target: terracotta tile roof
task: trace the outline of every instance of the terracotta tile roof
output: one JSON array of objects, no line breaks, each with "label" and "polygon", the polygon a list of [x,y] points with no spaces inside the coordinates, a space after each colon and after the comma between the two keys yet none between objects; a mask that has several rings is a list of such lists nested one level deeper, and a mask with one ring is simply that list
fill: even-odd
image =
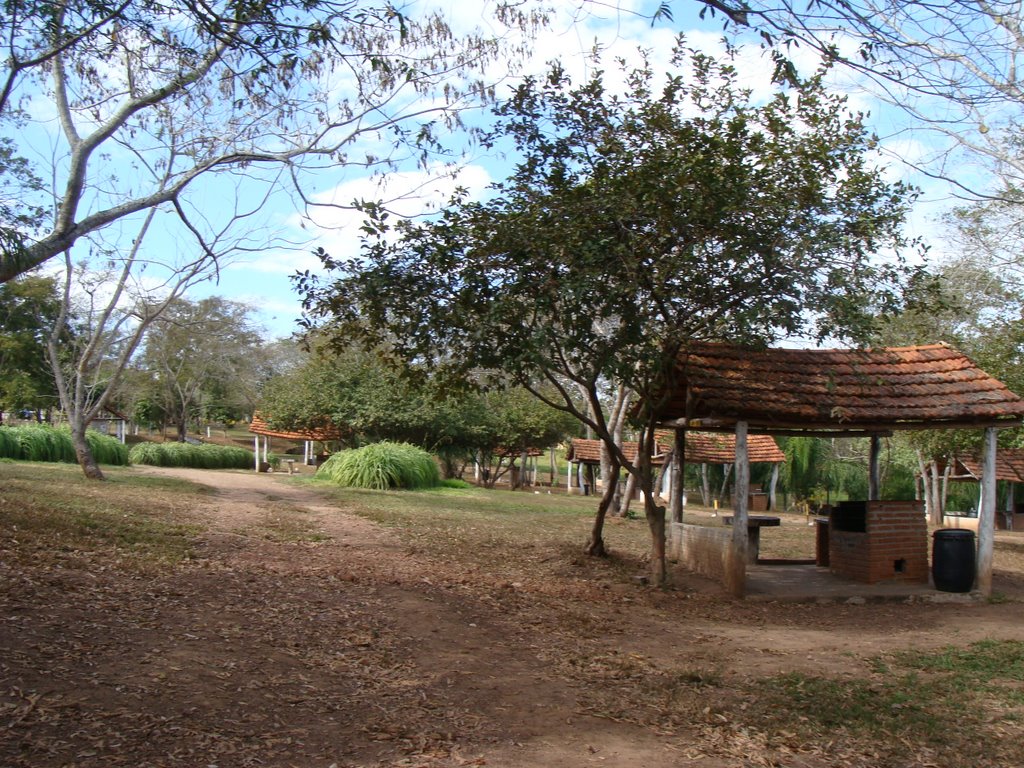
[{"label": "terracotta tile roof", "polygon": [[[686,462],[691,463],[735,463],[735,435],[726,433],[715,433],[688,431],[686,437]],[[749,463],[785,463],[785,456],[771,435],[748,435]],[[573,439],[567,453],[567,460],[588,463],[600,463],[601,440]],[[674,441],[671,430],[657,430],[658,453],[654,458],[655,465],[662,463],[664,455],[670,451]],[[628,460],[636,460],[637,442],[627,442],[622,446]]]},{"label": "terracotta tile roof", "polygon": [[[686,417],[699,423],[702,429],[727,429],[738,420],[746,420],[753,430],[840,430],[852,433],[899,429],[1001,426],[1018,426],[1024,416],[1024,401],[958,351],[946,345],[861,350],[747,349],[721,344],[701,344],[679,353],[678,365],[679,384],[659,417],[664,423]],[[686,409],[687,395],[692,399],[690,413]]]},{"label": "terracotta tile roof", "polygon": [[[601,462],[601,440],[573,439],[567,451],[566,458],[571,461],[596,464]],[[637,442],[624,442],[622,448],[627,460],[633,462],[637,455]],[[658,453],[653,459],[654,465],[663,462],[663,454],[669,450],[669,446],[659,444],[657,449]]]},{"label": "terracotta tile roof", "polygon": [[[1024,482],[1024,449],[1001,449],[997,450],[996,461],[996,479],[1014,482]],[[962,469],[975,478],[981,479],[982,473],[981,460],[976,456],[957,456],[958,465],[955,470],[958,474]]]},{"label": "terracotta tile roof", "polygon": [[[709,463],[726,464],[735,462],[735,435],[730,433],[713,433],[694,431],[686,431],[685,459],[687,463]],[[785,463],[785,456],[771,435],[748,435],[748,462],[753,463]]]},{"label": "terracotta tile roof", "polygon": [[343,436],[342,430],[336,427],[330,426],[313,430],[297,430],[293,431],[273,429],[260,414],[255,413],[249,427],[249,432],[260,435],[296,440],[327,441],[341,440]]}]

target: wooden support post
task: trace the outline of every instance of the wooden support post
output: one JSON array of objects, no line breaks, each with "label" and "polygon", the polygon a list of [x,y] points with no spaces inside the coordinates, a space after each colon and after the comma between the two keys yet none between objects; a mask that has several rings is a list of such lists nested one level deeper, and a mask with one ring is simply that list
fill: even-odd
[{"label": "wooden support post", "polygon": [[260,463],[260,437],[257,433],[254,437],[254,469],[258,474]]},{"label": "wooden support post", "polygon": [[669,518],[672,523],[683,523],[684,505],[683,500],[684,486],[685,439],[686,429],[675,429],[675,444],[668,473],[670,486],[669,493]]},{"label": "wooden support post", "polygon": [[875,501],[880,500],[880,439],[878,435],[872,435],[870,438],[869,461],[869,476],[868,501]]},{"label": "wooden support post", "polygon": [[742,598],[745,594],[745,588],[748,542],[748,524],[749,470],[747,432],[747,423],[739,420],[736,425],[735,458],[735,485],[733,527],[729,561],[726,568],[726,587],[732,595]]},{"label": "wooden support post", "polygon": [[990,427],[985,429],[983,445],[981,489],[981,497],[979,507],[977,569],[976,587],[985,596],[991,595],[996,496],[996,440],[997,432],[995,428]]}]

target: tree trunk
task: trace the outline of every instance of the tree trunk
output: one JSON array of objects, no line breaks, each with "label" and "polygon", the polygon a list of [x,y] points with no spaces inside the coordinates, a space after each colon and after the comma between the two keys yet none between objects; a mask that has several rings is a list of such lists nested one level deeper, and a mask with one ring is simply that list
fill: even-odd
[{"label": "tree trunk", "polygon": [[613,461],[610,466],[614,469],[605,481],[603,492],[591,531],[589,540],[585,549],[585,553],[590,556],[607,557],[607,551],[603,538],[603,527],[608,511],[613,505],[619,483],[619,466]]},{"label": "tree trunk", "polygon": [[456,460],[449,456],[442,456],[440,457],[441,463],[441,468],[444,479],[450,479],[458,477],[461,474],[457,468]]},{"label": "tree trunk", "polygon": [[650,580],[653,585],[660,586],[665,584],[667,580],[665,506],[656,504],[652,493],[650,468],[646,469],[647,479],[641,478],[639,482],[644,500],[645,516],[648,522],[651,538]]},{"label": "tree trunk", "polygon": [[636,491],[636,478],[634,474],[629,474],[623,491],[619,499],[619,503],[617,509],[618,516],[623,517],[628,516],[631,503]]},{"label": "tree trunk", "polygon": [[706,507],[710,507],[711,503],[710,480],[708,470],[708,465],[705,463],[701,463],[701,484],[702,504]]},{"label": "tree trunk", "polygon": [[71,424],[71,438],[75,451],[77,460],[85,475],[88,479],[95,480],[104,480],[105,478],[89,447],[88,443],[85,436],[85,429],[79,425]]},{"label": "tree trunk", "polygon": [[649,422],[638,443],[636,470],[636,484],[640,489],[643,500],[645,513],[651,536],[650,583],[659,587],[665,584],[667,580],[666,541],[666,507],[656,503],[653,491],[653,476],[651,456],[653,450],[654,424]]},{"label": "tree trunk", "polygon": [[727,494],[729,481],[733,467],[730,463],[723,465],[723,481],[718,496],[720,507],[724,507],[728,498]]}]

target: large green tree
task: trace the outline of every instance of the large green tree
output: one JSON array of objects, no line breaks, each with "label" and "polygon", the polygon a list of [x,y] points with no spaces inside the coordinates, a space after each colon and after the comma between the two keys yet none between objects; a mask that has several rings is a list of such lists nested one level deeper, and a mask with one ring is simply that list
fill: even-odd
[{"label": "large green tree", "polygon": [[[382,211],[372,208],[363,258],[342,264],[323,254],[329,279],[300,278],[308,310],[337,333],[388,345],[394,354],[456,375],[496,369],[589,426],[621,467],[637,477],[652,535],[652,577],[659,583],[665,575],[665,510],[654,503],[650,462],[658,407],[673,383],[675,355],[696,339],[764,344],[794,334],[864,339],[874,327],[874,317],[898,306],[902,276],[900,224],[910,195],[906,187],[887,183],[869,153],[874,140],[839,98],[826,93],[819,78],[757,104],[744,89],[732,65],[679,47],[676,72],[658,80],[648,66],[623,73],[624,90],[608,88],[601,73],[577,86],[556,66],[546,78],[525,80],[498,112],[499,128],[495,139],[515,143],[516,171],[482,202],[459,198],[432,221],[391,225]],[[620,382],[634,393],[633,419],[644,449],[630,462],[614,439],[598,396],[606,381]],[[554,397],[536,387],[539,380],[560,396]]]},{"label": "large green tree", "polygon": [[468,389],[450,390],[425,375],[407,375],[384,363],[376,354],[351,348],[338,352],[322,347],[314,351],[304,364],[267,382],[259,405],[263,415],[272,425],[284,429],[313,429],[333,424],[347,434],[351,445],[386,440],[412,443],[440,456],[447,475],[452,476],[465,464],[476,460],[488,469],[487,481],[496,481],[526,450],[545,448],[563,439],[574,427],[564,414],[546,406],[522,390],[505,388],[483,393]]},{"label": "large green tree", "polygon": [[176,427],[178,440],[184,441],[190,422],[201,416],[217,416],[247,404],[249,413],[256,398],[257,367],[261,359],[262,336],[251,318],[252,310],[248,306],[218,297],[211,297],[196,301],[179,299],[169,305],[154,322],[147,338],[141,362],[154,379],[164,414]]},{"label": "large green tree", "polygon": [[54,408],[58,402],[53,379],[47,360],[46,341],[60,313],[60,299],[56,278],[27,274],[17,280],[0,285],[0,412],[25,408],[34,410]]}]

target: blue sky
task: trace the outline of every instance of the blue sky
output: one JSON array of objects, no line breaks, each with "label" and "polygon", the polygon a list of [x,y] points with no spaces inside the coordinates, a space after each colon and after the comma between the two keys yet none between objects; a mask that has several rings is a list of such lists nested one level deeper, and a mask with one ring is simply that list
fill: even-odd
[{"label": "blue sky", "polygon": [[[288,337],[301,313],[300,301],[288,278],[297,271],[319,269],[312,250],[319,245],[336,257],[357,255],[359,217],[352,211],[325,208],[306,216],[287,195],[276,195],[255,219],[258,223],[251,239],[254,251],[223,265],[218,282],[198,286],[189,293],[194,297],[216,294],[252,305],[269,338]],[[698,3],[684,2],[674,5],[674,19],[651,23],[641,15],[592,6],[590,13],[578,16],[558,15],[536,42],[536,55],[525,66],[526,72],[540,72],[555,53],[577,79],[585,77],[594,66],[587,54],[597,44],[604,50],[607,62],[616,56],[634,60],[638,46],[649,51],[656,71],[669,71],[668,58],[677,33],[684,32],[690,45],[712,52],[723,50],[721,19],[697,19]],[[393,198],[392,209],[404,215],[415,215],[436,209],[457,183],[477,191],[506,172],[509,164],[500,158],[469,152],[459,158],[461,168],[456,180],[444,175],[441,164],[424,169],[411,164],[383,177],[326,169],[311,181],[314,200],[345,205],[355,199]],[[952,203],[947,186],[912,173],[895,158],[913,159],[927,155],[928,143],[906,129],[901,113],[872,100],[849,73],[836,72],[835,87],[848,93],[852,108],[873,113],[870,121],[881,137],[879,162],[888,165],[891,178],[904,178],[922,187],[925,191],[908,224],[908,232],[931,240],[938,252],[942,249],[941,229],[936,222],[939,214]],[[767,92],[771,63],[756,43],[742,52],[740,68],[748,74],[750,86]],[[210,188],[194,192],[197,207],[220,204],[233,190]],[[799,50],[795,55],[802,69],[812,69],[815,61],[809,52]],[[261,236],[266,242],[284,240],[294,244],[289,247],[260,248]],[[464,5],[451,3],[452,12],[458,20]],[[486,120],[486,111],[481,111],[474,119]],[[463,19],[468,23],[479,23],[479,17]]]}]

